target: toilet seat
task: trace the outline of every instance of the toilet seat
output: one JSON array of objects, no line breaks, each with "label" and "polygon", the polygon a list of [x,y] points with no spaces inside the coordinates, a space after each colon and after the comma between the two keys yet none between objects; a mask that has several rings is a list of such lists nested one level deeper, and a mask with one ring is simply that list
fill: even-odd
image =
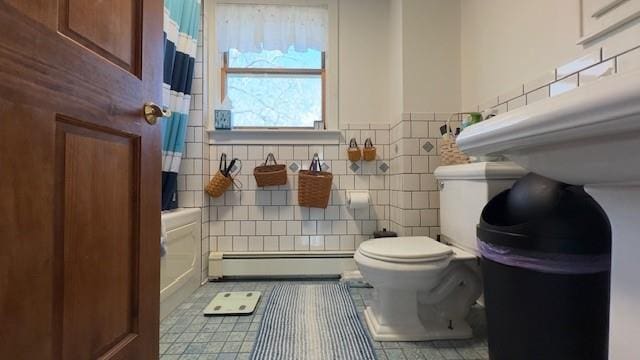
[{"label": "toilet seat", "polygon": [[428,237],[401,237],[397,238],[383,238],[375,239],[363,242],[359,247],[358,251],[362,255],[369,258],[384,261],[400,263],[422,263],[433,262],[448,258],[454,254],[453,250],[448,246],[432,239]]}]

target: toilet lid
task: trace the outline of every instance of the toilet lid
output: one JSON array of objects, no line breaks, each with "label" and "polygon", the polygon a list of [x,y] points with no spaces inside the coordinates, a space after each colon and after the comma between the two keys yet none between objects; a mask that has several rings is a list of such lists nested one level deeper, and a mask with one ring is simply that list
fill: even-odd
[{"label": "toilet lid", "polygon": [[360,245],[359,249],[360,253],[368,257],[376,259],[400,262],[418,262],[439,260],[447,257],[453,254],[452,249],[448,246],[423,235],[422,237],[410,237],[382,238],[365,241]]}]

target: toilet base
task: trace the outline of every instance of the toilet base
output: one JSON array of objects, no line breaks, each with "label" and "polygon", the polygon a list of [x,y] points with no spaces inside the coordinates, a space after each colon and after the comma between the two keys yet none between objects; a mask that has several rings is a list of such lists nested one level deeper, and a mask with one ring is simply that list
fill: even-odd
[{"label": "toilet base", "polygon": [[413,318],[409,319],[405,322],[400,322],[397,326],[387,325],[382,325],[378,320],[372,307],[367,306],[364,312],[365,320],[372,337],[376,341],[421,341],[436,340],[459,339],[467,339],[472,337],[472,330],[466,322],[458,322],[452,329],[448,326],[443,326],[436,323],[426,325],[419,321],[417,315]]}]

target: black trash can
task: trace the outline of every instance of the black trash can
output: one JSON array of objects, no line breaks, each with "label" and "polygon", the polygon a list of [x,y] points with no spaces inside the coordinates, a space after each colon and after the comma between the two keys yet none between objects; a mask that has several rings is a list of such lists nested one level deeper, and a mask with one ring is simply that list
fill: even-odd
[{"label": "black trash can", "polygon": [[602,209],[581,187],[560,183],[535,174],[529,174],[518,181],[512,188],[501,193],[491,200],[483,210],[477,231],[479,248],[482,255],[481,266],[483,271],[490,360],[607,360],[608,343],[611,234],[609,221]]}]

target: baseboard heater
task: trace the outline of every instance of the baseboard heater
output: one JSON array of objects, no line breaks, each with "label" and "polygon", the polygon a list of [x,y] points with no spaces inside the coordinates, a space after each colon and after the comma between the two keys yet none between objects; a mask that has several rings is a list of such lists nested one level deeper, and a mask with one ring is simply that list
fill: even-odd
[{"label": "baseboard heater", "polygon": [[337,277],[344,271],[351,271],[357,268],[353,258],[353,251],[337,251],[335,252],[236,252],[230,253],[212,252],[209,256],[209,280],[216,280],[224,278],[284,278]]}]

